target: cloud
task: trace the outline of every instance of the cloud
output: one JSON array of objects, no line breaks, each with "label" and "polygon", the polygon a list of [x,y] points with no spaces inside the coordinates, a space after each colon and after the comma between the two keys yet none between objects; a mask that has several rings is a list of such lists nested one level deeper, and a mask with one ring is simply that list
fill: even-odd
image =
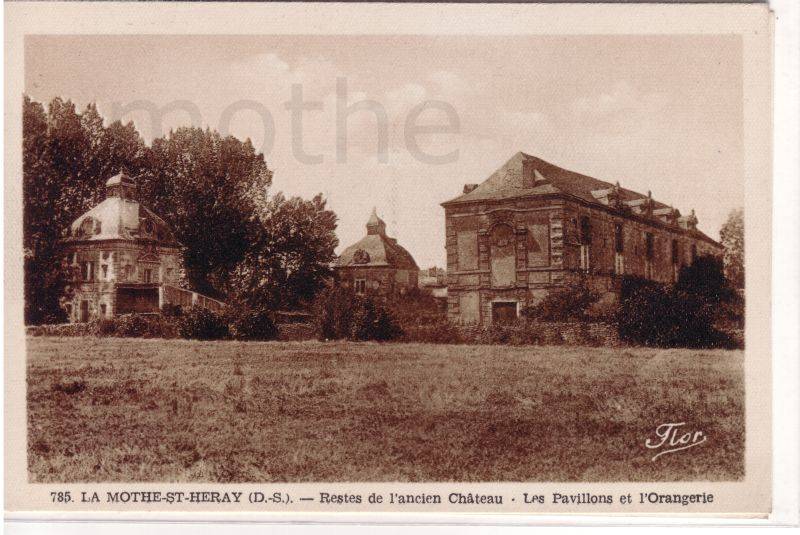
[{"label": "cloud", "polygon": [[625,80],[616,82],[611,90],[594,95],[584,96],[575,99],[571,105],[572,114],[575,120],[583,124],[612,123],[617,120],[627,118],[637,120],[641,119],[643,115],[657,113],[664,107],[667,101],[665,95],[651,92],[646,93],[636,89]]}]

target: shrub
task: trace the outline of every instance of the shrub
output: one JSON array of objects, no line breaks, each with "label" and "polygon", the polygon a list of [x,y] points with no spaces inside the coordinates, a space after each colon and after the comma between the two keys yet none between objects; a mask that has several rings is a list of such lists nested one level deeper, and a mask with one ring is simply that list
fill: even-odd
[{"label": "shrub", "polygon": [[355,301],[350,332],[350,340],[370,340],[385,341],[399,337],[402,332],[395,319],[384,305],[371,297],[359,296]]},{"label": "shrub", "polygon": [[184,338],[203,340],[218,340],[228,338],[230,334],[228,322],[223,316],[207,309],[199,307],[192,307],[189,311],[184,313],[179,322],[179,333]]},{"label": "shrub", "polygon": [[314,320],[317,337],[322,340],[338,339],[386,341],[398,337],[403,333],[393,314],[379,298],[368,296],[356,295],[352,290],[339,286],[331,286],[320,292],[314,306]]},{"label": "shrub", "polygon": [[264,310],[256,310],[240,309],[229,313],[229,320],[230,336],[235,339],[240,340],[273,340],[277,338],[278,331],[271,312]]},{"label": "shrub", "polygon": [[667,347],[732,347],[733,343],[728,336],[714,328],[719,302],[701,287],[698,292],[689,280],[669,287],[655,282],[634,277],[625,277],[621,285],[618,327],[620,338],[630,342],[652,346]]},{"label": "shrub", "polygon": [[464,343],[465,339],[460,328],[447,320],[428,324],[420,324],[403,327],[402,341],[408,342],[447,344],[457,344]]},{"label": "shrub", "polygon": [[549,322],[561,322],[573,320],[587,320],[587,310],[600,298],[599,294],[590,290],[582,285],[560,288],[549,292],[541,302],[523,310],[523,316]]},{"label": "shrub", "polygon": [[178,317],[182,316],[183,312],[182,306],[180,304],[166,303],[161,307],[161,312],[163,316],[170,317]]},{"label": "shrub", "polygon": [[[98,335],[125,337],[159,338],[169,338],[175,336],[175,326],[168,320],[159,315],[124,314],[109,320],[101,320],[96,331]],[[103,334],[105,332],[110,334]]]},{"label": "shrub", "polygon": [[149,338],[173,338],[177,336],[177,326],[173,320],[156,314],[137,314],[133,313],[95,320],[85,324],[86,334],[104,337],[126,337]]},{"label": "shrub", "polygon": [[357,297],[351,289],[336,285],[331,285],[322,290],[318,295],[314,303],[313,310],[314,325],[317,336],[320,340],[331,340],[348,338],[352,321],[353,309],[353,303]]},{"label": "shrub", "polygon": [[442,308],[439,301],[430,294],[417,289],[413,289],[405,294],[388,298],[385,303],[387,307],[399,326],[404,329],[415,326],[435,324],[439,324],[447,320],[446,310]]}]

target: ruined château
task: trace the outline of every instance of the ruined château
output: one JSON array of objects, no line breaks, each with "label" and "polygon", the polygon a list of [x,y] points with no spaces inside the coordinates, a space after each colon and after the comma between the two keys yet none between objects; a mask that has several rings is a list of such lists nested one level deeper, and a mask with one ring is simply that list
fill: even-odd
[{"label": "ruined ch\u00e2teau", "polygon": [[451,320],[465,324],[503,322],[518,317],[523,307],[536,304],[553,288],[582,283],[597,291],[613,296],[620,276],[628,274],[668,283],[676,280],[681,266],[690,264],[700,254],[722,255],[722,246],[698,229],[694,211],[685,217],[676,209],[654,200],[650,194],[643,195],[600,180],[561,168],[535,157],[519,152],[482,183],[464,185],[463,194],[442,204],[445,210],[448,287],[448,315]]},{"label": "ruined ch\u00e2teau", "polygon": [[138,202],[136,182],[122,171],[106,181],[106,199],[76,219],[70,226],[62,242],[67,262],[73,269],[73,290],[64,304],[70,322],[81,322],[128,313],[144,313],[157,312],[166,303],[179,304],[187,308],[195,304],[214,309],[222,308],[222,303],[179,287],[181,266],[181,246],[164,220]]},{"label": "ruined ch\u00e2teau", "polygon": [[358,294],[369,293],[388,295],[399,295],[418,287],[419,269],[414,259],[408,251],[397,243],[396,239],[387,236],[385,224],[374,209],[366,225],[367,234],[359,241],[345,249],[336,261],[335,269],[343,286],[353,288]]}]

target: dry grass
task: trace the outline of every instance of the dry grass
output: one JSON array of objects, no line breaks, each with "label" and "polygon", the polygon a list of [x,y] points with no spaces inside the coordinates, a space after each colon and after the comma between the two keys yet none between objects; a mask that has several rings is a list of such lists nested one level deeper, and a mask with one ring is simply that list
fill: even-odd
[{"label": "dry grass", "polygon": [[[28,338],[29,475],[32,482],[141,481],[208,481],[233,482],[302,481],[505,481],[728,480],[743,476],[744,428],[742,352],[675,350],[293,342],[252,343],[78,338]],[[655,463],[643,443],[659,423],[681,421],[708,434],[708,442],[691,450],[663,456]]]}]

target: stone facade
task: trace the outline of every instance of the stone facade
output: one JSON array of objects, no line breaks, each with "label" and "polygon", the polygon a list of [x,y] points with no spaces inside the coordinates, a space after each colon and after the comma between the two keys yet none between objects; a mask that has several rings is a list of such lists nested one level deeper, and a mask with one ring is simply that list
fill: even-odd
[{"label": "stone facade", "polygon": [[337,259],[335,269],[342,286],[354,288],[356,292],[361,294],[396,295],[403,294],[418,286],[419,268],[410,253],[397,243],[395,239],[387,236],[385,224],[373,210],[366,226],[367,232],[366,236],[354,244],[346,248]]},{"label": "stone facade", "polygon": [[697,219],[694,214],[684,217],[676,210],[645,196],[596,179],[565,170],[526,154],[518,153],[481,185],[466,185],[463,195],[444,203],[445,212],[448,285],[448,317],[460,324],[484,324],[515,319],[524,307],[536,304],[552,289],[582,282],[613,299],[621,274],[635,275],[666,283],[676,280],[680,267],[691,263],[694,257],[704,254],[721,255],[720,245],[697,229]]},{"label": "stone facade", "polygon": [[136,186],[134,181],[122,172],[106,182],[107,196],[105,200],[75,220],[69,228],[63,240],[67,263],[73,268],[74,277],[72,297],[64,303],[70,322],[80,322],[132,312],[157,312],[164,301],[164,285],[178,286],[181,275],[181,247],[164,221],[136,201]]}]

